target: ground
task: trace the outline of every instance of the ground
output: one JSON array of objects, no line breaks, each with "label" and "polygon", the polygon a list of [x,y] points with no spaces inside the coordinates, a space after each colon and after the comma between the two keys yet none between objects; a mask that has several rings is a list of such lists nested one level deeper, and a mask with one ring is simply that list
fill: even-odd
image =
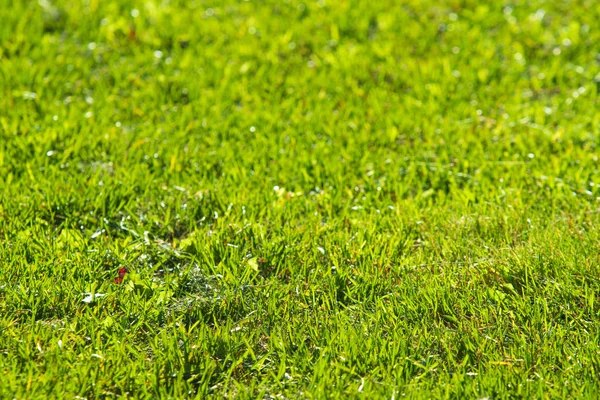
[{"label": "ground", "polygon": [[599,241],[600,9],[595,1],[364,0],[136,1],[0,0],[0,398],[200,398],[205,396],[251,398],[594,398],[598,396],[600,323]]}]

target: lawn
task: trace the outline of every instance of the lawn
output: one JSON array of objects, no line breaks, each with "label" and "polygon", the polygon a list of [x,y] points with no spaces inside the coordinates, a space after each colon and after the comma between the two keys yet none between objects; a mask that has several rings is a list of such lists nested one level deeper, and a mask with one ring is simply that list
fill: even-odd
[{"label": "lawn", "polygon": [[597,398],[600,394],[600,169],[600,8],[595,0],[380,0],[144,0],[0,0],[0,398],[317,398]]}]

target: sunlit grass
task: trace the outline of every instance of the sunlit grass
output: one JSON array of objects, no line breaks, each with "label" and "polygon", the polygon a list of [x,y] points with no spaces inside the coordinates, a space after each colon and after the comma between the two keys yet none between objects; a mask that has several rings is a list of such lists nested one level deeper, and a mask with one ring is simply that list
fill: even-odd
[{"label": "sunlit grass", "polygon": [[22,1],[0,0],[0,398],[200,397],[284,398],[492,398],[597,397],[600,364],[599,267],[600,172],[598,168],[600,63],[597,1],[318,1]]}]

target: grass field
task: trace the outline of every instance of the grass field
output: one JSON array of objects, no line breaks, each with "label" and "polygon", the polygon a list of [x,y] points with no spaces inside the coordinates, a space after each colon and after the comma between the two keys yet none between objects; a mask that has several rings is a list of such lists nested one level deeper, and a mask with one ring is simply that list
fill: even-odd
[{"label": "grass field", "polygon": [[550,1],[402,0],[100,1],[0,0],[0,398],[221,398],[598,398],[600,373],[600,169],[600,8],[595,0]]}]

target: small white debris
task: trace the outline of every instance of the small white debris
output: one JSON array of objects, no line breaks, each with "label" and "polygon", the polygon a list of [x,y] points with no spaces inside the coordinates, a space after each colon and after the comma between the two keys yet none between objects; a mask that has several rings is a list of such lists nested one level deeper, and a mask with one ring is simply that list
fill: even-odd
[{"label": "small white debris", "polygon": [[105,231],[106,230],[102,229],[97,231],[93,234],[92,233],[91,239],[95,239],[103,234]]},{"label": "small white debris", "polygon": [[93,302],[97,299],[105,296],[105,294],[99,293],[94,294],[88,293],[84,293],[82,294],[87,296],[82,300],[84,303],[88,303],[88,304]]}]

